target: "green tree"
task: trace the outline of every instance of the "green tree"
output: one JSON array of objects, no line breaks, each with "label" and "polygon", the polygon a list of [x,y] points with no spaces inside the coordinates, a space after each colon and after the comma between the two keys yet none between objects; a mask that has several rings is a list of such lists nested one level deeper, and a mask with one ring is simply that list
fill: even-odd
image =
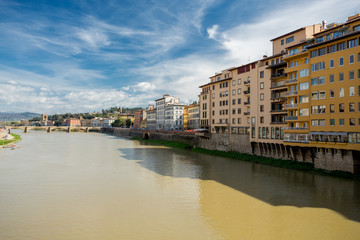
[{"label": "green tree", "polygon": [[131,119],[127,118],[129,119],[126,119],[126,127],[129,128],[131,128],[129,127],[133,124],[132,123]]},{"label": "green tree", "polygon": [[117,119],[112,123],[112,127],[124,127],[126,122],[125,123],[125,119],[123,118],[119,118]]}]

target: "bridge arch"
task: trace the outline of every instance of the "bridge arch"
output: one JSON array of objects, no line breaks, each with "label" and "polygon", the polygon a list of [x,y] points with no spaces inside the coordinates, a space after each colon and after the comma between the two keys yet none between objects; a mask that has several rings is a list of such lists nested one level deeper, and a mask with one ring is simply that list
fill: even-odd
[{"label": "bridge arch", "polygon": [[143,139],[145,140],[149,140],[150,138],[150,132],[144,132],[143,135]]}]

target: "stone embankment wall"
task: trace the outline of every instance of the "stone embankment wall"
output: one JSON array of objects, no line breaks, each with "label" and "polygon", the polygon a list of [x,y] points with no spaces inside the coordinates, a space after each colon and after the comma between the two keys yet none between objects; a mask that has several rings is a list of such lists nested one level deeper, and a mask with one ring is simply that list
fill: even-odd
[{"label": "stone embankment wall", "polygon": [[316,150],[312,148],[305,148],[285,146],[283,144],[265,143],[250,143],[249,135],[221,134],[205,134],[205,136],[198,136],[193,133],[178,132],[156,131],[137,130],[118,128],[110,128],[105,130],[106,133],[110,133],[118,136],[133,137],[137,137],[145,139],[150,139],[168,141],[180,142],[188,144],[195,147],[198,147],[210,150],[229,151],[252,154],[266,157],[303,162],[313,163],[315,168],[323,169],[332,171],[337,170],[355,173],[360,173],[360,155],[359,151],[343,150],[339,153],[333,153],[315,152]]},{"label": "stone embankment wall", "polygon": [[198,147],[210,150],[231,151],[243,153],[247,153],[251,154],[251,146],[248,135],[240,135],[218,134],[207,134],[204,136],[198,136],[193,133],[176,132],[158,131],[154,131],[136,130],[120,128],[110,128],[105,130],[106,133],[111,133],[118,136],[147,138],[150,139],[168,141],[180,142],[188,144],[195,147]]}]

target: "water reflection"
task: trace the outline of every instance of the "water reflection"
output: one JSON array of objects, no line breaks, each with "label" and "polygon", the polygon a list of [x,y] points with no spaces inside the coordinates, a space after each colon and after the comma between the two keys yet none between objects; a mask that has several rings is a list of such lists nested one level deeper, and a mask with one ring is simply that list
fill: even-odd
[{"label": "water reflection", "polygon": [[298,171],[278,168],[207,155],[199,154],[184,150],[156,148],[152,148],[148,146],[147,148],[120,148],[119,150],[127,160],[135,160],[143,167],[162,175],[177,178],[185,178],[207,180],[213,180],[249,195],[274,206],[287,206],[321,208],[325,208],[333,210],[354,221],[360,222],[360,182],[324,176]]}]

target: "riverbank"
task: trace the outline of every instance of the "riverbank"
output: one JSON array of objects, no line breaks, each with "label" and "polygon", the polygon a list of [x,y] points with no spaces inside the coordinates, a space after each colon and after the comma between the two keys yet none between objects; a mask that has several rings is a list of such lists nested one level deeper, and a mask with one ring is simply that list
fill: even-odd
[{"label": "riverbank", "polygon": [[9,135],[13,136],[13,139],[9,140],[6,139],[0,140],[0,147],[4,147],[11,144],[19,142],[21,139],[20,135],[19,135],[12,133]]},{"label": "riverbank", "polygon": [[144,140],[138,137],[133,137],[132,140],[134,140],[156,144],[158,144],[169,147],[183,149],[198,153],[206,154],[210,155],[234,159],[243,161],[252,162],[255,164],[260,164],[277,167],[296,170],[315,173],[318,174],[355,180],[360,181],[360,174],[353,174],[349,172],[339,171],[330,171],[319,169],[314,168],[314,164],[306,162],[299,162],[288,160],[284,160],[271,158],[243,153],[233,152],[229,152],[214,150],[209,150],[197,147],[193,147],[190,145],[185,143],[168,141],[156,140]]}]

